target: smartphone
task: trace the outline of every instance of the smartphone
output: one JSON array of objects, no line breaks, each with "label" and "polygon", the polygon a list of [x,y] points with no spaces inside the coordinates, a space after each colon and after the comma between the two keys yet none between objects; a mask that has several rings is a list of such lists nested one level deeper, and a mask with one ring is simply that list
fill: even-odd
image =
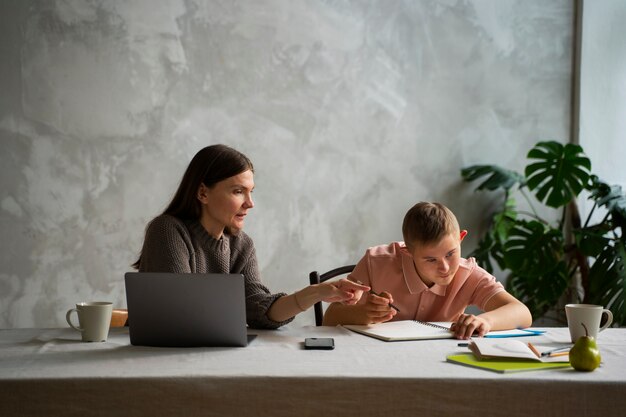
[{"label": "smartphone", "polygon": [[312,349],[331,350],[335,347],[333,338],[305,338],[304,345],[305,349]]}]

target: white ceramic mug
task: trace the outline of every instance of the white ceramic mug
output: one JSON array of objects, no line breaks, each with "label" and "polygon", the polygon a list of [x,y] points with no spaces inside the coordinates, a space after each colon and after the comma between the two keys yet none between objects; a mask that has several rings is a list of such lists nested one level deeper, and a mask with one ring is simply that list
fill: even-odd
[{"label": "white ceramic mug", "polygon": [[[613,315],[611,311],[599,305],[583,304],[567,304],[565,307],[568,324],[572,343],[574,343],[581,337],[586,335],[585,329],[582,324],[586,326],[589,336],[597,339],[598,333],[610,326],[613,320]],[[601,320],[603,315],[606,315],[606,320],[602,326],[600,326]]]},{"label": "white ceramic mug", "polygon": [[[112,314],[112,302],[82,302],[76,304],[76,308],[69,309],[66,314],[66,320],[70,327],[81,332],[83,342],[103,342],[107,340]],[[79,326],[75,326],[71,320],[71,316],[72,312],[76,312],[78,316]]]}]

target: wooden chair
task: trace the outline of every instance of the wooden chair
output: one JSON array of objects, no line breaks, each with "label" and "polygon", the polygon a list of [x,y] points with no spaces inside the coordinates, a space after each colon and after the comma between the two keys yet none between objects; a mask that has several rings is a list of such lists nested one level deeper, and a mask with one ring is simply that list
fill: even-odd
[{"label": "wooden chair", "polygon": [[112,312],[111,322],[110,327],[123,327],[126,325],[128,318],[128,310],[126,309],[113,309]]},{"label": "wooden chair", "polygon": [[[309,276],[310,284],[313,285],[326,281],[332,278],[352,272],[356,265],[347,265],[331,270],[320,275],[317,271],[312,271]],[[314,305],[315,319],[316,326],[322,326],[323,314],[322,302],[319,302]]]}]

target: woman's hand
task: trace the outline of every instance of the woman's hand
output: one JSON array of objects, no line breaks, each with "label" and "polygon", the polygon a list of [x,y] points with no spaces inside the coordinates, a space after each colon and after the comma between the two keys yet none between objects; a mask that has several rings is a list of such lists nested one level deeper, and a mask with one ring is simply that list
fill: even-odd
[{"label": "woman's hand", "polygon": [[[357,299],[342,303],[332,303],[327,309],[324,315],[324,320],[323,324],[326,326],[335,326],[341,324],[358,324],[365,325],[384,322],[391,320],[398,312],[390,305],[393,301],[391,294],[387,292],[382,292],[379,294],[374,294],[370,292],[364,302],[356,303]],[[358,297],[360,298],[364,291],[369,291],[369,287],[362,286],[366,287],[358,290]],[[353,305],[347,305],[351,301]]]},{"label": "woman's hand", "polygon": [[452,324],[451,329],[457,339],[468,339],[473,336],[482,337],[491,330],[491,324],[485,319],[479,316],[476,316],[472,314],[461,314],[457,320],[457,321]]},{"label": "woman's hand", "polygon": [[353,282],[345,278],[339,280],[330,282],[325,282],[317,285],[320,297],[320,301],[331,303],[332,302],[340,302],[347,305],[354,305],[359,301],[364,292],[371,290],[369,286],[364,285]]}]

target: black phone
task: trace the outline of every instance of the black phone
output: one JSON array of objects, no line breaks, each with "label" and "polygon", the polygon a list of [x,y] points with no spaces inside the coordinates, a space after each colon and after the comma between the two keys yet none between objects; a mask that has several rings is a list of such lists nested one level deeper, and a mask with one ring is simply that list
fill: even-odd
[{"label": "black phone", "polygon": [[305,338],[304,345],[304,349],[312,349],[331,350],[335,347],[333,338]]}]

